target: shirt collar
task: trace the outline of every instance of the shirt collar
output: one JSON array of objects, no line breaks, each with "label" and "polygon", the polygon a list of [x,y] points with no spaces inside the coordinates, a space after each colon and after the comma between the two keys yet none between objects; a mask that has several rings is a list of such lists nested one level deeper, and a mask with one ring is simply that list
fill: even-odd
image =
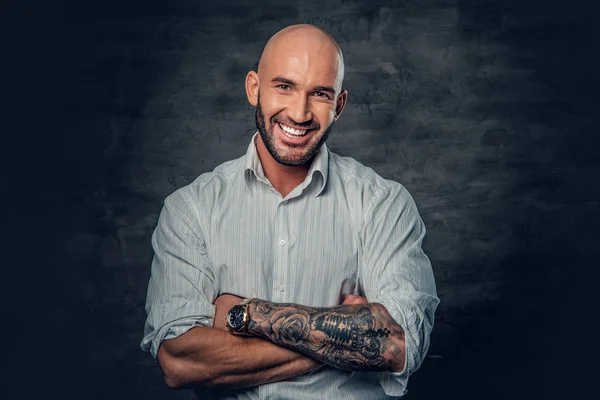
[{"label": "shirt collar", "polygon": [[[265,177],[263,168],[257,153],[255,141],[259,133],[257,131],[253,136],[246,153],[244,167],[244,176],[249,192],[253,195],[252,185],[257,180],[269,185],[269,180]],[[319,186],[315,192],[315,197],[321,194],[325,187],[327,182],[328,175],[329,155],[329,150],[324,142],[314,158],[310,168],[304,181],[301,185],[304,190],[312,181],[314,177],[314,173],[318,171],[322,178]]]}]

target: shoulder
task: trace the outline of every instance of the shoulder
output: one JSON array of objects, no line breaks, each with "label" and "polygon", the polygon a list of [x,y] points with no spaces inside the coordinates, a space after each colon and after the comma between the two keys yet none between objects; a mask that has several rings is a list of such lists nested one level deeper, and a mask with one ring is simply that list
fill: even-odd
[{"label": "shoulder", "polygon": [[165,199],[165,206],[175,208],[187,214],[192,213],[196,214],[198,210],[212,207],[215,204],[219,204],[235,184],[241,173],[243,167],[244,157],[228,161],[221,164],[212,171],[201,174],[191,183],[176,190]]},{"label": "shoulder", "polygon": [[412,203],[414,202],[408,190],[400,183],[394,180],[384,178],[373,169],[365,165],[351,157],[346,157],[330,152],[330,173],[339,178],[345,190],[354,192],[361,195],[366,208],[371,208],[377,204],[386,202],[403,203]]}]

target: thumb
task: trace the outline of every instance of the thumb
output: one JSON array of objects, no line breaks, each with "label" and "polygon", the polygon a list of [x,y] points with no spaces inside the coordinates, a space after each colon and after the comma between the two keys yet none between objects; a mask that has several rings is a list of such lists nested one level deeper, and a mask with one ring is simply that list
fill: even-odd
[{"label": "thumb", "polygon": [[364,297],[352,294],[348,294],[344,299],[343,303],[341,303],[345,305],[348,304],[364,304],[368,303],[368,300]]}]

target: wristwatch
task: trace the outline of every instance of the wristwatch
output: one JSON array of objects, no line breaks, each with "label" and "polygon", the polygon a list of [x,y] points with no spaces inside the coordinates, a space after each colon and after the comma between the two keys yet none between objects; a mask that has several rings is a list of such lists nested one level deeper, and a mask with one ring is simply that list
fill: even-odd
[{"label": "wristwatch", "polygon": [[253,298],[249,298],[244,300],[240,303],[232,307],[229,311],[227,315],[227,326],[231,334],[249,336],[248,331],[248,325],[250,321],[249,305]]}]

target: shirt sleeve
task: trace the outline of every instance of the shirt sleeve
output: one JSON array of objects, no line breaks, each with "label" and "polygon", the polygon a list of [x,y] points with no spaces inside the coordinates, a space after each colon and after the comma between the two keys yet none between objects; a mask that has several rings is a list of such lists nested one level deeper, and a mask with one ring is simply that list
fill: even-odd
[{"label": "shirt sleeve", "polygon": [[214,276],[199,221],[181,192],[177,191],[166,199],[155,230],[152,236],[152,244],[154,252],[147,295],[146,306],[147,319],[145,325],[143,339],[140,346],[143,350],[149,351],[156,360],[159,347],[163,340],[175,338],[195,326],[212,326],[215,310],[212,302],[216,293]]},{"label": "shirt sleeve", "polygon": [[362,235],[364,267],[363,280],[365,295],[370,302],[381,303],[405,332],[406,359],[404,371],[398,373],[386,372],[382,374],[380,382],[387,395],[394,396],[403,396],[406,392],[408,377],[420,367],[429,347],[429,339],[434,323],[434,314],[439,302],[430,261],[421,248],[425,232],[425,227],[413,199],[405,188],[398,184],[377,194],[367,209]]}]

